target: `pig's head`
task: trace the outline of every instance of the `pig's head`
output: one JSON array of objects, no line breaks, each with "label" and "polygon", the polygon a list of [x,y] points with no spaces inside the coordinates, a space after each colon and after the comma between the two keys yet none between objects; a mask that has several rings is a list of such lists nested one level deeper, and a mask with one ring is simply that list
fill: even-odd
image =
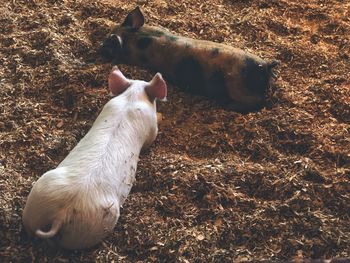
[{"label": "pig's head", "polygon": [[263,98],[267,95],[270,84],[270,78],[277,78],[273,70],[278,64],[278,61],[274,60],[268,62],[261,59],[253,55],[247,55],[244,61],[244,65],[241,71],[246,89],[248,93],[259,98]]},{"label": "pig's head", "polygon": [[99,50],[100,55],[104,61],[109,62],[113,61],[116,62],[124,62],[125,58],[123,57],[128,56],[130,51],[127,48],[127,38],[124,37],[126,33],[131,33],[136,31],[143,26],[145,21],[142,13],[139,7],[137,7],[129,13],[122,24],[113,29],[111,33],[104,41]]},{"label": "pig's head", "polygon": [[110,73],[108,80],[109,91],[114,95],[123,97],[123,101],[126,102],[128,123],[132,123],[138,130],[139,128],[141,134],[145,134],[145,140],[142,148],[146,148],[152,144],[156,137],[158,132],[156,108],[156,100],[166,100],[167,92],[167,86],[160,73],[155,74],[153,78],[148,82],[140,80],[132,80],[125,77],[116,65]]}]

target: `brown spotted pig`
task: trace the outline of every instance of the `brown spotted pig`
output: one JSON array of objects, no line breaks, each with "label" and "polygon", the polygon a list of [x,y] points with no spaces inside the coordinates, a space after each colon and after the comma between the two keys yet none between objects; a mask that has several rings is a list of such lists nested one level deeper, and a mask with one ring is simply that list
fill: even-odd
[{"label": "brown spotted pig", "polygon": [[230,46],[209,41],[198,40],[177,36],[162,28],[144,25],[144,17],[140,9],[137,7],[128,14],[124,22],[113,29],[111,33],[104,41],[99,51],[104,61],[140,66],[155,71],[159,71],[171,82],[183,90],[196,94],[203,95],[221,102],[229,109],[242,112],[252,111],[260,108],[265,104],[270,83],[270,79],[273,75],[272,68],[277,65],[277,61],[267,62],[254,55]]}]

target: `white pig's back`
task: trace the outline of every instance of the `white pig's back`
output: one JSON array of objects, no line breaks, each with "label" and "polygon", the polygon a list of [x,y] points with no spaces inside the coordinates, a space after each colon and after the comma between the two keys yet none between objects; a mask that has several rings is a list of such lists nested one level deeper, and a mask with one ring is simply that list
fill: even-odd
[{"label": "white pig's back", "polygon": [[[139,136],[139,130],[135,127],[135,122],[130,122],[128,112],[122,109],[127,109],[121,98],[116,98],[107,103],[89,131],[85,136],[61,163],[57,168],[64,167],[71,183],[79,185],[80,191],[88,191],[92,188],[97,188],[104,193],[109,193],[115,195],[119,200],[120,206],[124,203],[126,196],[129,194],[133,181],[134,183],[139,153],[143,143],[143,138]],[[141,126],[143,121],[140,121]]]}]

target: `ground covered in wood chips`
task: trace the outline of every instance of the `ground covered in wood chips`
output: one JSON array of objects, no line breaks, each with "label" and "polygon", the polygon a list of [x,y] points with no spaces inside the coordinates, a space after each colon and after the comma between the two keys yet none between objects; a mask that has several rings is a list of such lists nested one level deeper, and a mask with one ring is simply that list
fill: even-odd
[{"label": "ground covered in wood chips", "polygon": [[[162,0],[144,1],[102,1],[45,0],[2,0],[0,7],[0,262],[75,262],[84,261],[159,262],[230,262],[234,260],[286,260],[296,256],[310,258],[350,257],[350,60],[350,3],[345,0],[241,0],[179,1]],[[137,5],[141,6],[149,24],[162,26],[177,34],[229,44],[254,53],[266,59],[277,59],[281,62],[277,70],[278,78],[272,88],[272,97],[268,106],[260,111],[244,115],[226,111],[212,101],[180,92],[171,84],[167,102],[158,103],[163,118],[157,140],[148,152],[142,154],[137,173],[137,180],[127,201],[114,232],[98,246],[83,252],[71,252],[56,250],[39,240],[30,241],[22,229],[21,216],[26,198],[34,182],[46,171],[55,167],[87,132],[102,107],[109,99],[106,79],[111,66],[97,63],[95,52],[104,37],[113,25],[122,21],[127,13]],[[150,80],[152,73],[135,67],[120,66],[124,73],[131,78]]]}]

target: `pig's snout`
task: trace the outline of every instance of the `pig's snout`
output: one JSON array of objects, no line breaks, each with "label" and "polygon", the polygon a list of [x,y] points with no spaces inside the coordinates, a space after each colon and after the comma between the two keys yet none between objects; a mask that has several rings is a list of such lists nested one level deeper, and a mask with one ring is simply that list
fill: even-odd
[{"label": "pig's snout", "polygon": [[245,65],[242,70],[243,81],[244,81],[247,91],[251,94],[263,98],[267,95],[270,84],[270,78],[276,76],[272,69],[277,66],[278,62],[274,60],[270,62],[265,62],[248,57],[245,60]]}]

